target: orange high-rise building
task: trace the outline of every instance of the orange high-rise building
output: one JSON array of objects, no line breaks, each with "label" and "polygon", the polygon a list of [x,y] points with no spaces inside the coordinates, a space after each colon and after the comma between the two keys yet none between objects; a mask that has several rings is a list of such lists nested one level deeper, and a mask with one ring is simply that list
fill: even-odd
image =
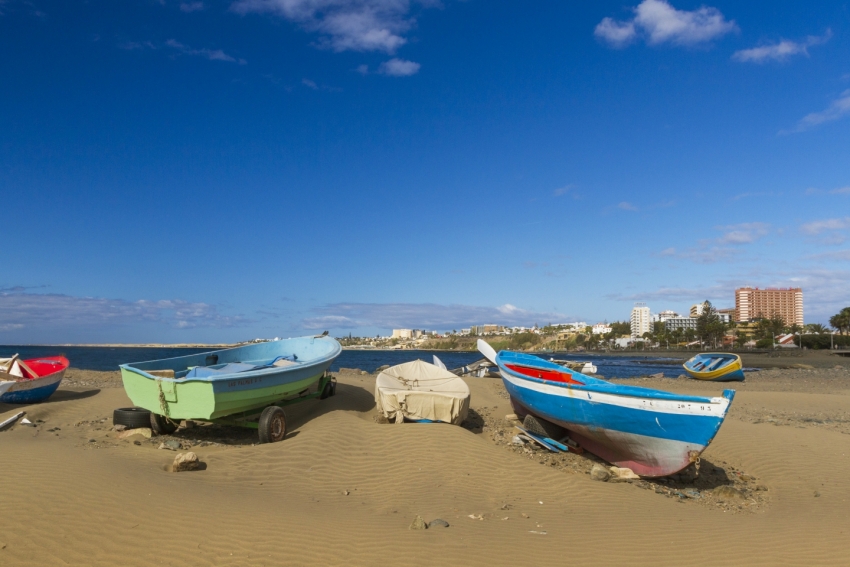
[{"label": "orange high-rise building", "polygon": [[769,318],[777,313],[787,325],[795,325],[803,326],[804,322],[803,313],[803,293],[801,288],[768,288],[764,289],[746,287],[735,290],[735,319],[739,322],[744,322],[760,318]]}]

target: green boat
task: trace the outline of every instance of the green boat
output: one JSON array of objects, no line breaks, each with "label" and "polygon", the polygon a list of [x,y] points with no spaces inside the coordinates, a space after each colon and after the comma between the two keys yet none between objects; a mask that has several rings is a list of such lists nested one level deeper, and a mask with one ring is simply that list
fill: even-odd
[{"label": "green boat", "polygon": [[326,370],[341,352],[339,342],[326,335],[272,341],[179,357],[120,365],[125,392],[134,404],[151,412],[151,428],[158,433],[165,434],[173,432],[180,420],[196,420],[239,425],[258,429],[261,442],[280,441],[286,434],[283,406],[314,398],[325,398],[335,393],[335,383]]}]

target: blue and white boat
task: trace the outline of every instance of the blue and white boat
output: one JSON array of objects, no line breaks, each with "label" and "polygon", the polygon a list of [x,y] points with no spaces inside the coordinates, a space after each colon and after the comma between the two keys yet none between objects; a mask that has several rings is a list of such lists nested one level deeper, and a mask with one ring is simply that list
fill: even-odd
[{"label": "blue and white boat", "polygon": [[701,353],[696,355],[684,363],[683,366],[690,376],[696,379],[711,381],[744,381],[745,379],[741,358],[737,354],[731,353]]},{"label": "blue and white boat", "polygon": [[640,476],[658,477],[673,474],[698,461],[701,454],[715,437],[726,416],[736,391],[726,389],[720,398],[683,395],[640,387],[619,385],[581,374],[536,356],[502,350],[495,358],[513,407],[520,417],[531,414],[561,426],[569,431],[572,438],[588,451],[617,466],[630,468]]}]

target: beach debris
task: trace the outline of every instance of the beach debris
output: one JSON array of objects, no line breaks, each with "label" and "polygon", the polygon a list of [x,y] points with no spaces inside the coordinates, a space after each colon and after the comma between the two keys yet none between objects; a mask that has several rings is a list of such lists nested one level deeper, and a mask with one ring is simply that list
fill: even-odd
[{"label": "beach debris", "polygon": [[701,496],[699,491],[695,489],[685,489],[683,492],[686,497],[693,499],[699,499]]},{"label": "beach debris", "polygon": [[591,479],[596,481],[607,482],[611,476],[611,471],[598,463],[593,465],[590,474]]},{"label": "beach debris", "polygon": [[342,493],[343,495],[348,496],[350,493],[350,491],[348,490],[344,490]]},{"label": "beach debris", "polygon": [[507,414],[505,417],[506,420],[511,421],[519,421],[519,420],[518,416],[514,413],[510,414]]},{"label": "beach debris", "polygon": [[525,513],[521,513],[521,517],[527,519],[531,517],[529,515]]},{"label": "beach debris", "polygon": [[627,482],[633,480],[638,480],[641,478],[636,474],[629,468],[624,468],[613,466],[608,469],[611,474],[608,482]]},{"label": "beach debris", "polygon": [[190,429],[195,427],[196,425],[195,421],[191,420],[184,420],[180,426],[184,429]]},{"label": "beach debris", "polygon": [[428,525],[420,515],[417,515],[409,527],[409,529],[414,530],[424,530],[428,528]]},{"label": "beach debris", "polygon": [[529,530],[529,533],[540,535],[547,535],[547,532],[545,531]]},{"label": "beach debris", "polygon": [[158,449],[169,450],[176,451],[181,449],[181,443],[176,440],[170,439],[163,442],[159,445]]},{"label": "beach debris", "polygon": [[96,439],[92,438],[91,438],[87,441],[90,443],[96,443]]},{"label": "beach debris", "polygon": [[745,498],[744,494],[739,490],[731,486],[725,485],[714,489],[713,493],[716,498],[722,500],[741,500]]},{"label": "beach debris", "polygon": [[149,428],[138,428],[134,429],[128,429],[118,434],[118,439],[125,439],[131,437],[135,435],[140,435],[143,437],[150,439],[152,435],[152,430]]},{"label": "beach debris", "polygon": [[139,440],[135,440],[134,442],[133,440],[133,444],[137,446],[141,446],[141,442]]},{"label": "beach debris", "polygon": [[657,379],[664,378],[664,376],[663,372],[659,372],[648,376],[648,378],[652,378]]},{"label": "beach debris", "polygon": [[483,515],[479,514],[472,514],[468,515],[468,518],[475,520],[484,520],[484,519]]},{"label": "beach debris", "polygon": [[381,366],[376,369],[376,372],[381,372],[390,368],[390,365],[386,364]]},{"label": "beach debris", "polygon": [[449,527],[449,523],[442,519],[437,518],[439,519],[435,519],[428,523],[428,528],[442,527],[446,528]]},{"label": "beach debris", "polygon": [[24,425],[34,425],[30,420],[25,417],[19,422]]},{"label": "beach debris", "polygon": [[511,441],[513,445],[522,446],[526,443],[521,437],[517,435],[518,436],[513,436],[512,441]]},{"label": "beach debris", "polygon": [[0,430],[10,425],[16,421],[27,412],[21,411],[9,418],[0,423]]},{"label": "beach debris", "polygon": [[186,453],[179,453],[174,460],[171,467],[171,471],[174,472],[190,471],[199,469],[201,464],[197,456],[194,452],[188,452]]},{"label": "beach debris", "polygon": [[818,491],[814,491],[813,495],[815,498],[820,497],[820,492]]},{"label": "beach debris", "polygon": [[127,426],[122,424],[117,424],[112,427],[112,430],[118,432],[122,432],[126,430],[127,430]]}]

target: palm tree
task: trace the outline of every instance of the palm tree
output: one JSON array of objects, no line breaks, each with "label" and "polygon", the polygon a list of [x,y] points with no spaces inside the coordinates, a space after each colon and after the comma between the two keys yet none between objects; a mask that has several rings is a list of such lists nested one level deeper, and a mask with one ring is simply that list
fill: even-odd
[{"label": "palm tree", "polygon": [[838,330],[840,334],[844,335],[846,331],[850,330],[850,307],[845,307],[837,314],[830,318],[829,322],[832,327]]},{"label": "palm tree", "polygon": [[823,325],[818,323],[810,324],[805,325],[805,333],[810,334],[828,334],[829,332],[828,328]]}]

